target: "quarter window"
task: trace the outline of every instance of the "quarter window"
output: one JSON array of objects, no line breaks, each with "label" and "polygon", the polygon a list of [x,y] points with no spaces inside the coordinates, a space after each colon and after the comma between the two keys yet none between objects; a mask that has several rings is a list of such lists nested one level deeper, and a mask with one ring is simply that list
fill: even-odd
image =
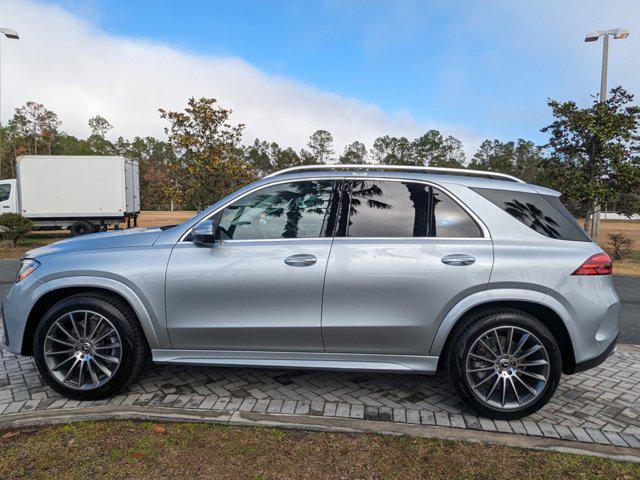
[{"label": "quarter window", "polygon": [[329,210],[335,182],[328,180],[326,181],[303,181],[275,185],[261,189],[238,200],[224,209],[218,223],[222,239],[244,240],[294,238],[312,238],[330,235],[333,227]]},{"label": "quarter window", "polygon": [[349,208],[349,219],[346,229],[346,235],[351,237],[482,237],[482,232],[466,211],[441,190],[425,184],[411,182],[359,180],[351,182],[351,192]]},{"label": "quarter window", "polygon": [[557,196],[539,194],[532,192],[527,192],[482,188],[473,188],[473,190],[506,212],[513,217],[533,230],[549,238],[576,241],[590,241],[590,239]]}]

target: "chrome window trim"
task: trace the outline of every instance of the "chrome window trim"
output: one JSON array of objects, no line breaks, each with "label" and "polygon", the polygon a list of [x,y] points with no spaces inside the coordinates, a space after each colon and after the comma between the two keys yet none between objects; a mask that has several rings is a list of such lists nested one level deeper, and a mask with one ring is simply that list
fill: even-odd
[{"label": "chrome window trim", "polygon": [[[235,202],[254,192],[276,185],[288,183],[297,183],[305,181],[332,180],[342,180],[346,181],[353,180],[371,180],[420,183],[437,188],[442,191],[447,195],[468,214],[481,230],[483,236],[477,237],[373,237],[316,237],[294,238],[254,239],[221,240],[222,243],[272,242],[310,240],[331,240],[335,239],[360,240],[400,240],[431,239],[460,240],[491,240],[490,232],[484,223],[472,210],[445,187],[440,184],[429,181],[415,179],[397,178],[364,175],[346,176],[342,175],[317,177],[306,177],[298,179],[289,179],[271,182],[263,185],[258,186],[233,199],[220,207],[196,224],[211,218]],[[177,243],[182,243],[192,230],[190,229],[182,235]]]},{"label": "chrome window trim", "polygon": [[470,240],[481,241],[489,241],[492,239],[488,237],[416,237],[412,236],[410,237],[334,237],[334,240],[345,240],[349,241],[358,240],[380,240],[391,241],[395,240],[428,241],[431,243],[437,240],[466,241]]}]

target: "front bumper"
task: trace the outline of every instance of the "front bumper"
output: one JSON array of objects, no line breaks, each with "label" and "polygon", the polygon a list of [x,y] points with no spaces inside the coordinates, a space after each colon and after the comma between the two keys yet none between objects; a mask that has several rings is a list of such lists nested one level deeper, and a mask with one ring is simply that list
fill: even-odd
[{"label": "front bumper", "polygon": [[576,364],[573,373],[581,372],[597,366],[601,364],[609,358],[615,352],[618,338],[618,334],[616,336],[607,348],[599,355],[591,359],[587,360],[581,362]]},{"label": "front bumper", "polygon": [[41,296],[48,291],[49,287],[31,275],[19,283],[13,285],[2,305],[3,327],[3,348],[8,351],[15,354],[22,354],[23,340],[30,311]]}]

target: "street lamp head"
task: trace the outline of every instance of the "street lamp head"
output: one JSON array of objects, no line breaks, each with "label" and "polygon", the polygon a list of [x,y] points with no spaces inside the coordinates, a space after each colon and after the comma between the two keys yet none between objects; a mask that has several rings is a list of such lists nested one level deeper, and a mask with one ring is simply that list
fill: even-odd
[{"label": "street lamp head", "polygon": [[615,31],[614,38],[615,39],[621,39],[625,38],[629,36],[629,32],[627,29],[623,28],[619,28]]},{"label": "street lamp head", "polygon": [[597,31],[593,31],[588,33],[585,38],[585,42],[592,42],[597,41],[601,34],[601,33]]},{"label": "street lamp head", "polygon": [[0,33],[10,39],[19,39],[18,33],[14,30],[9,28],[0,28]]},{"label": "street lamp head", "polygon": [[612,35],[616,39],[621,39],[625,38],[629,36],[629,31],[624,28],[619,28],[615,29],[594,31],[588,33],[585,38],[585,42],[594,42],[598,40],[600,36],[605,36]]}]

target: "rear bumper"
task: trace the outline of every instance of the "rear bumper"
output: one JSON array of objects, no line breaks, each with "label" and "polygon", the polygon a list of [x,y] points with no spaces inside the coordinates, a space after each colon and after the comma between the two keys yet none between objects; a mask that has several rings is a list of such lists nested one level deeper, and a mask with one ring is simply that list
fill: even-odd
[{"label": "rear bumper", "polygon": [[575,367],[572,373],[576,373],[584,371],[597,366],[601,364],[609,358],[615,352],[618,338],[618,334],[616,336],[606,349],[599,355],[591,359],[576,363]]},{"label": "rear bumper", "polygon": [[560,309],[555,309],[563,320],[572,343],[573,353],[573,361],[569,362],[573,368],[566,368],[565,373],[571,373],[584,370],[601,363],[606,359],[613,348],[618,337],[618,319],[620,311],[620,301],[615,291],[612,275],[586,276],[570,275],[562,282],[548,295],[547,300],[555,299],[559,304]]}]

